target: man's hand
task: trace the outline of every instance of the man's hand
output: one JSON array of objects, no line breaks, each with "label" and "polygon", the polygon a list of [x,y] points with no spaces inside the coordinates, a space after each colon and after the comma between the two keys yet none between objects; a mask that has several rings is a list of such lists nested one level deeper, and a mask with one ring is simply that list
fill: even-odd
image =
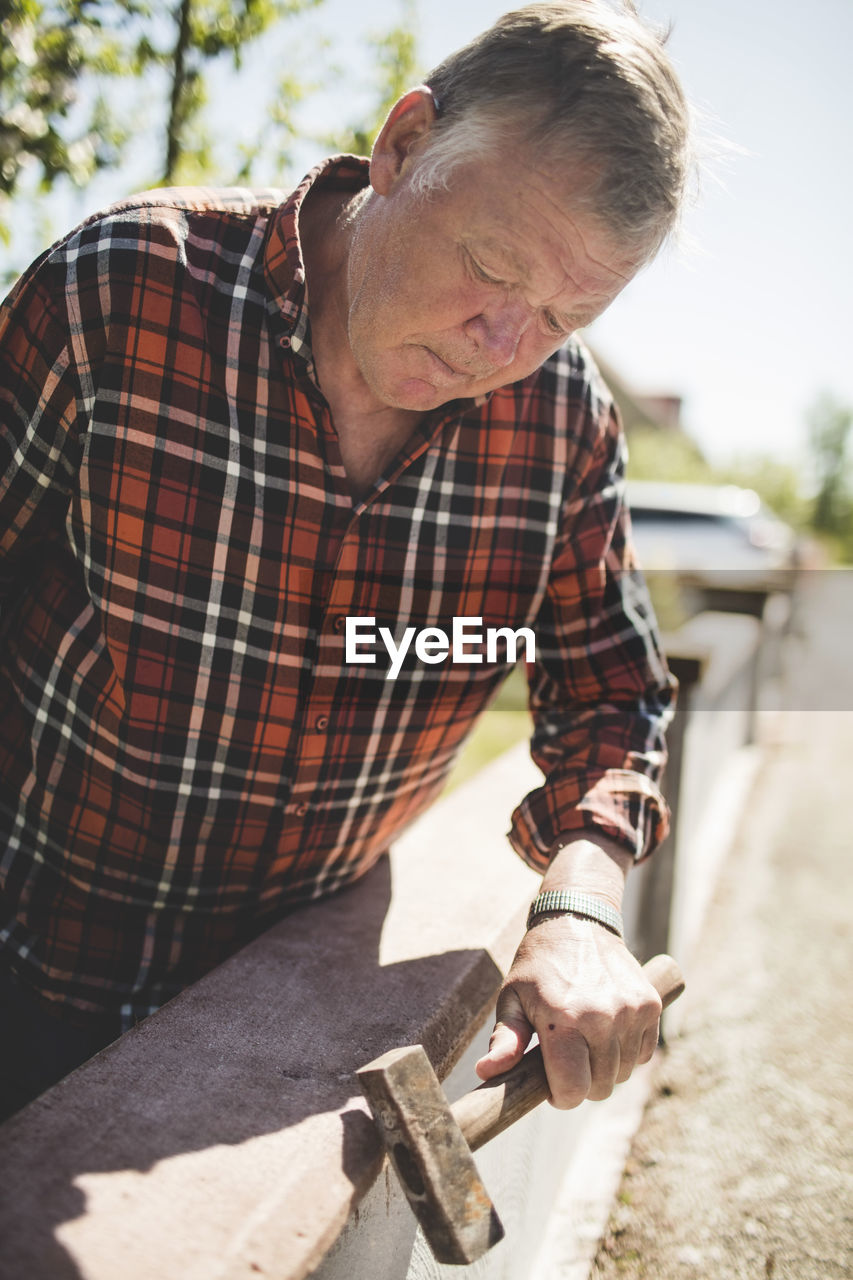
[{"label": "man's hand", "polygon": [[599,1101],[611,1095],[614,1085],[627,1079],[636,1065],[649,1061],[657,1043],[661,1001],[624,943],[597,923],[563,915],[541,921],[525,935],[501,991],[497,1008],[497,1021],[488,1053],[477,1065],[477,1073],[485,1080],[516,1065],[535,1030],[539,1035],[553,1106],[568,1110],[588,1098]]},{"label": "man's hand", "polygon": [[[568,1110],[586,1099],[599,1100],[609,1097],[615,1084],[627,1080],[636,1065],[649,1061],[657,1045],[661,1000],[622,941],[600,923],[564,914],[540,919],[524,936],[499,995],[496,1024],[488,1052],[476,1065],[477,1074],[485,1081],[517,1064],[534,1032],[538,1033],[554,1107]],[[624,850],[605,840],[583,840],[568,845],[554,857],[541,888],[574,888],[590,893],[620,907],[624,879],[632,860]]]}]

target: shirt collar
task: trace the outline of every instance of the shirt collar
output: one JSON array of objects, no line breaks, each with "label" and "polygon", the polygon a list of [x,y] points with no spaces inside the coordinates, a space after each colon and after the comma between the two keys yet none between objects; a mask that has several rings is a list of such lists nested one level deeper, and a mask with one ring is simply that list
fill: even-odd
[{"label": "shirt collar", "polygon": [[310,170],[272,219],[264,253],[265,276],[274,304],[280,312],[291,337],[291,348],[298,353],[307,340],[306,275],[300,237],[299,216],[304,200],[314,186],[356,192],[368,185],[369,161],[365,158],[349,155],[340,155],[325,160]]}]

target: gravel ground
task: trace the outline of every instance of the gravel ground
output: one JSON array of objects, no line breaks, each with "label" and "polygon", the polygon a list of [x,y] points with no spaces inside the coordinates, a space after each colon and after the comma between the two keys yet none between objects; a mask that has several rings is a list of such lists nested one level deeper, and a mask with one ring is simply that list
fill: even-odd
[{"label": "gravel ground", "polygon": [[[811,710],[808,697],[775,719],[775,734],[738,839],[729,857],[693,961],[677,1032],[659,1058],[652,1097],[629,1157],[614,1210],[589,1280],[849,1280],[853,1275],[853,1023],[850,917],[853,900],[853,831],[847,798],[853,787],[853,707],[843,695],[836,711]],[[849,631],[812,635],[806,651],[825,688],[835,666],[849,667]]]}]

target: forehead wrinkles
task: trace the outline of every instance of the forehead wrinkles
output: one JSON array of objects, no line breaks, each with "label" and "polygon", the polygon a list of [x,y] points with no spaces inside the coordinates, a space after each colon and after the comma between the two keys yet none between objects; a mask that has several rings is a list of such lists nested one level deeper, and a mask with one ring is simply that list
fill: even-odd
[{"label": "forehead wrinkles", "polygon": [[592,258],[581,246],[565,240],[553,245],[540,237],[533,242],[519,233],[519,228],[514,227],[499,239],[489,235],[479,241],[488,268],[497,271],[510,284],[519,288],[530,304],[538,308],[548,308],[576,325],[582,323],[580,317],[603,310],[627,283],[627,278]]},{"label": "forehead wrinkles", "polygon": [[591,306],[605,307],[633,277],[639,265],[624,250],[620,251],[589,217],[575,215],[559,187],[551,180],[529,169],[515,175],[515,183],[501,181],[498,196],[488,179],[483,185],[485,217],[480,227],[479,243],[497,256],[540,306],[573,306],[582,299]]},{"label": "forehead wrinkles", "polygon": [[609,294],[627,284],[635,270],[624,253],[620,253],[590,219],[574,214],[566,201],[560,200],[554,184],[540,181],[533,190],[526,189],[520,201],[522,221],[541,228],[539,236],[531,235],[533,267],[541,261],[545,270],[560,273],[569,285],[591,294]]}]

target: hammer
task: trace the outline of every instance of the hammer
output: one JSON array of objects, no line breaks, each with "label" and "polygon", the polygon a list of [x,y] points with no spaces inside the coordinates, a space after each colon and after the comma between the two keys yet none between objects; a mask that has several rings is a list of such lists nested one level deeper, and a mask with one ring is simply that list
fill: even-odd
[{"label": "hammer", "polygon": [[[482,1084],[450,1106],[422,1045],[415,1045],[389,1051],[357,1071],[358,1079],[405,1193],[436,1259],[441,1263],[466,1264],[474,1261],[504,1237],[504,1229],[477,1171],[472,1153],[550,1096],[540,1046],[529,1051],[514,1068]],[[643,972],[661,997],[664,1008],[673,1002],[685,988],[678,964],[668,955],[658,955],[644,965]]]}]

